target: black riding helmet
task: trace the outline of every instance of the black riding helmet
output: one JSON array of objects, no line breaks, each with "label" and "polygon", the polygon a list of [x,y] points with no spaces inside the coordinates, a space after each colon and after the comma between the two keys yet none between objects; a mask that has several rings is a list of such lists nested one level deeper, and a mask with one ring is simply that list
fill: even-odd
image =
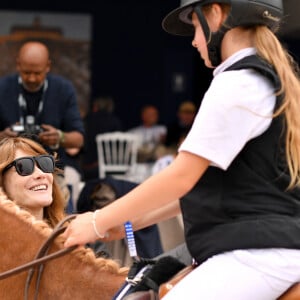
[{"label": "black riding helmet", "polygon": [[[164,30],[169,33],[176,35],[188,36],[194,34],[194,28],[192,24],[191,16],[193,11],[196,12],[204,32],[207,42],[209,57],[213,66],[219,65],[221,61],[220,54],[220,49],[222,40],[226,32],[231,28],[239,26],[260,25],[265,25],[270,28],[275,33],[279,27],[279,23],[282,16],[283,15],[282,0],[196,0],[181,0],[181,4],[180,7],[170,12],[164,19],[162,25]],[[229,15],[223,26],[216,32],[210,32],[207,22],[202,12],[201,7],[213,3],[227,4],[231,6]]]}]

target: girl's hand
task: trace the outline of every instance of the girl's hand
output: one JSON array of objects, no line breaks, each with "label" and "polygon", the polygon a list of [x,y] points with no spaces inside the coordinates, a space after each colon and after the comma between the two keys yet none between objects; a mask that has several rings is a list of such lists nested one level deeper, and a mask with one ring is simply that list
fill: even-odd
[{"label": "girl's hand", "polygon": [[125,230],[123,225],[112,228],[107,232],[103,238],[99,238],[96,233],[94,229],[93,220],[94,212],[89,212],[80,214],[73,220],[71,222],[67,227],[66,231],[62,235],[65,240],[64,246],[69,247],[75,245],[84,245],[87,243],[91,243],[97,240],[102,240],[100,241],[106,242],[114,240],[118,240],[124,238],[125,234]]},{"label": "girl's hand", "polygon": [[125,230],[123,225],[121,226],[119,226],[112,228],[107,232],[106,233],[104,238],[102,239],[101,240],[105,242],[116,240],[119,240],[125,237]]},{"label": "girl's hand", "polygon": [[84,245],[87,243],[91,243],[97,240],[98,238],[94,230],[92,221],[93,219],[93,212],[89,212],[81,214],[80,214],[73,220],[71,222],[67,227],[66,231],[61,235],[66,239],[64,245],[65,247],[69,247],[75,245]]}]

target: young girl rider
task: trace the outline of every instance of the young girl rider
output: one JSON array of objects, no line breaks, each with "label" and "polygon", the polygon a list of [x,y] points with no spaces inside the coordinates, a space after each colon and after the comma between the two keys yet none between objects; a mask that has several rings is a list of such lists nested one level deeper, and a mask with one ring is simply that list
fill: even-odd
[{"label": "young girl rider", "polygon": [[131,220],[134,230],[173,216],[181,210],[184,219],[186,243],[190,253],[199,265],[165,296],[164,300],[179,299],[266,300],[275,299],[296,282],[300,280],[300,171],[300,85],[293,61],[276,36],[283,13],[281,0],[182,0],[180,7],[169,13],[163,21],[163,28],[171,34],[184,35],[194,35],[192,45],[196,48],[207,67],[214,68],[214,77],[204,97],[192,127],[179,149],[179,153],[171,164],[107,207],[93,213],[89,212],[78,216],[68,227],[65,233],[66,240],[65,245],[84,244],[106,236],[103,240],[114,239],[122,236],[122,224]]}]

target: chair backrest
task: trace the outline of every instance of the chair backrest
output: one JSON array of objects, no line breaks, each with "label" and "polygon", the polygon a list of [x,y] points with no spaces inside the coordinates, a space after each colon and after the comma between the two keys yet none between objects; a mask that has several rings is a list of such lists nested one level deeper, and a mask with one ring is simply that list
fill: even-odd
[{"label": "chair backrest", "polygon": [[137,161],[137,154],[139,142],[138,136],[132,133],[124,132],[113,132],[109,133],[105,133],[96,135],[97,151],[98,155],[99,173],[99,178],[105,178],[106,174],[109,173],[113,176],[120,178],[126,178],[129,174],[133,174],[136,167]]}]

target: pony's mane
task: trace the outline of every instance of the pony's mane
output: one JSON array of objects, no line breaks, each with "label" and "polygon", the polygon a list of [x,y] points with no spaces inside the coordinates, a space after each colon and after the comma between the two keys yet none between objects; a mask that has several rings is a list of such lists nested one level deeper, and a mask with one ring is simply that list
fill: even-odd
[{"label": "pony's mane", "polygon": [[[37,220],[34,216],[27,211],[22,209],[16,204],[12,200],[8,199],[7,195],[3,191],[0,186],[0,209],[3,209],[13,214],[23,222],[30,224],[39,234],[46,238],[50,236],[53,230],[46,222],[41,220]],[[77,256],[86,263],[95,264],[99,267],[99,269],[108,271],[112,273],[118,274],[122,274],[126,275],[128,271],[128,267],[120,267],[119,263],[112,259],[108,259],[99,257],[97,258],[93,250],[89,248],[79,247],[71,253]],[[56,239],[57,244],[62,246],[65,240],[59,235]]]}]

